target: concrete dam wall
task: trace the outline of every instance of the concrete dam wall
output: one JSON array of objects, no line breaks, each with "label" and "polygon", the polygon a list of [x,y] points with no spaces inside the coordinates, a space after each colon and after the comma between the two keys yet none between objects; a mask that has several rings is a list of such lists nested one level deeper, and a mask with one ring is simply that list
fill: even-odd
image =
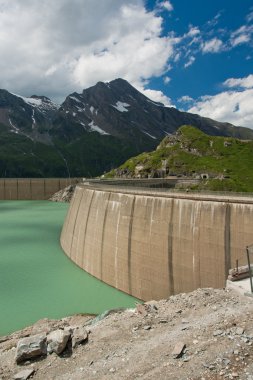
[{"label": "concrete dam wall", "polygon": [[77,178],[0,178],[0,200],[44,200],[48,199],[55,193],[71,184],[75,184],[81,181]]},{"label": "concrete dam wall", "polygon": [[113,286],[142,300],[159,299],[181,292],[188,292],[200,287],[224,287],[229,268],[235,267],[237,258],[240,266],[246,263],[245,247],[253,243],[253,198],[205,196],[154,191],[97,186],[82,185],[77,187],[64,224],[61,236],[61,245],[67,255],[79,266],[92,275]]}]

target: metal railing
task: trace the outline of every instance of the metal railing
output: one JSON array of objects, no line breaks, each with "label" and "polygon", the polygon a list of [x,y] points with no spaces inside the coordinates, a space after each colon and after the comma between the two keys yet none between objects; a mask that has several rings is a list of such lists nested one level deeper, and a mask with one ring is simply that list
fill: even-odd
[{"label": "metal railing", "polygon": [[113,180],[101,179],[84,179],[82,185],[91,188],[107,191],[136,194],[163,197],[167,197],[197,200],[202,199],[219,202],[247,203],[252,204],[253,202],[253,193],[220,192],[212,191],[204,191],[187,189],[187,186],[183,188],[174,187],[178,184],[191,184],[193,180],[179,179],[175,179],[133,179],[135,180],[127,179],[117,179]]},{"label": "metal railing", "polygon": [[250,283],[251,293],[253,296],[253,285],[252,274],[251,263],[250,256],[253,255],[253,244],[246,247],[247,260],[249,273]]}]

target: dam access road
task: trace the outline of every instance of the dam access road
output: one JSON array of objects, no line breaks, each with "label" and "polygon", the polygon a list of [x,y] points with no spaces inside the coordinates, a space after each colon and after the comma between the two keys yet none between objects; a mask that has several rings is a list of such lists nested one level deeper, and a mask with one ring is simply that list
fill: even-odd
[{"label": "dam access road", "polygon": [[143,300],[167,298],[171,295],[207,287],[221,288],[225,286],[229,268],[236,266],[236,259],[241,266],[246,263],[245,247],[253,243],[253,197],[241,195],[204,194],[198,193],[177,192],[166,189],[154,189],[143,187],[126,186],[126,181],[111,182],[107,181],[91,181],[77,186],[61,233],[61,245],[65,252],[78,266],[99,279],[125,292]]}]

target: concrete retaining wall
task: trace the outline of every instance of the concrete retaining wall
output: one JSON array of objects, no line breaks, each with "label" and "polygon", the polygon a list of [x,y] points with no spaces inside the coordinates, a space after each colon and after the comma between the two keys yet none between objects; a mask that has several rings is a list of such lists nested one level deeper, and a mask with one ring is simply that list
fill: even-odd
[{"label": "concrete retaining wall", "polygon": [[143,300],[166,298],[170,295],[182,292],[188,292],[200,287],[224,287],[229,268],[234,267],[238,257],[240,265],[245,263],[245,246],[253,243],[253,199],[202,197],[192,198],[190,194],[183,195],[137,192],[133,190],[114,190],[84,186],[77,186],[61,235],[61,244],[67,255],[79,266],[97,278],[123,291]]},{"label": "concrete retaining wall", "polygon": [[0,200],[45,200],[50,198],[53,194],[71,184],[75,184],[80,181],[80,179],[74,178],[16,178],[14,179],[0,179]]}]

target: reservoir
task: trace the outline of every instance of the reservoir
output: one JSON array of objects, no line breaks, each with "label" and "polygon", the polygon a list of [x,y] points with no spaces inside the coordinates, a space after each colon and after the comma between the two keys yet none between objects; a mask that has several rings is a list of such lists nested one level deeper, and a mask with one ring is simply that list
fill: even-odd
[{"label": "reservoir", "polygon": [[15,331],[31,324],[42,318],[59,318],[78,313],[98,314],[109,309],[121,307],[134,307],[136,299],[105,284],[86,273],[69,260],[60,247],[59,239],[62,227],[68,208],[69,204],[44,201],[0,201],[0,336]]}]

